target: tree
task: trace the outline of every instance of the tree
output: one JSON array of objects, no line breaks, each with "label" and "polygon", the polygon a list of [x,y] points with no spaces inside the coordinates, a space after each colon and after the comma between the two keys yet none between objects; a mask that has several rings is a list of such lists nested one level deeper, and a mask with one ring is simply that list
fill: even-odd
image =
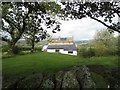
[{"label": "tree", "polygon": [[[10,52],[14,53],[14,50],[16,42],[20,39],[25,30],[26,24],[26,22],[25,21],[28,16],[28,13],[29,15],[30,11],[27,12],[26,10],[26,12],[23,10],[22,9],[23,4],[21,3],[17,4],[19,3],[11,2],[13,3],[1,3],[3,4],[2,7],[3,11],[2,9],[2,25],[3,23],[2,28],[3,31],[8,33],[10,36],[10,38],[9,38],[6,36],[2,37],[2,40],[8,42],[10,48]],[[5,24],[7,23],[8,25]]]},{"label": "tree", "polygon": [[[35,18],[37,19],[39,14],[39,16],[41,16],[45,22],[46,18],[45,20],[44,18],[48,16],[47,13],[50,13],[50,10],[48,10],[48,6],[50,6],[50,3],[45,3],[39,2],[41,3],[37,2],[3,2],[2,5],[2,32],[5,32],[9,34],[6,36],[2,36],[2,40],[8,42],[9,46],[10,46],[10,50],[9,51],[13,53],[14,53],[15,45],[17,42],[23,35],[27,30],[28,32],[28,27],[27,23],[28,25],[30,18],[29,20],[29,15],[33,14],[33,12],[35,12],[35,16],[37,16],[33,18],[35,19]],[[56,22],[50,22],[50,20],[47,24],[48,28],[51,24],[56,24]],[[60,31],[60,27],[56,27],[53,31],[54,33],[57,29],[57,31]],[[36,34],[37,33],[35,29],[39,26],[36,26],[31,30],[35,30]],[[7,26],[6,24],[7,22]],[[58,24],[57,26],[59,26]]]},{"label": "tree", "polygon": [[117,46],[116,48],[116,43],[117,43],[115,38],[112,32],[111,34],[107,28],[107,30],[103,29],[105,30],[100,30],[95,33],[94,40],[93,44],[96,50],[96,54],[97,56],[104,55],[109,55],[107,54],[111,55],[110,54],[114,55],[116,52]]},{"label": "tree", "polygon": [[[113,19],[115,16],[115,15],[119,17],[120,17],[120,12],[119,1],[113,2],[102,2],[96,1],[96,2],[93,0],[94,1],[90,0],[89,1],[91,2],[83,2],[83,0],[81,0],[81,3],[80,1],[76,1],[72,2],[68,1],[64,2],[66,1],[61,2],[64,7],[63,10],[63,14],[64,16],[62,17],[67,17],[73,19],[81,19],[85,17],[90,17],[90,18],[95,20],[101,23],[105,26],[113,30],[114,31],[116,31],[120,33],[120,23],[119,21],[115,23],[113,20]],[[102,17],[104,20],[99,19],[99,17]]]},{"label": "tree", "polygon": [[45,39],[45,38],[50,36],[47,34],[47,30],[45,30],[41,27],[40,23],[41,25],[41,17],[40,19],[36,18],[34,18],[38,16],[34,14],[31,14],[29,17],[29,21],[27,25],[27,29],[28,29],[24,34],[24,36],[26,40],[31,46],[31,52],[35,51],[34,50],[35,43],[40,41],[41,40]]},{"label": "tree", "polygon": [[102,30],[100,30],[95,33],[94,39],[96,43],[100,43],[98,42],[102,43],[101,42],[107,47],[110,47],[112,44],[114,36],[113,33],[110,33],[108,28],[107,30],[105,29]]},{"label": "tree", "polygon": [[[44,28],[45,26],[48,30],[48,28],[53,28],[53,33],[55,33],[55,29],[56,30],[60,31],[60,26],[58,21],[54,19],[50,15],[46,13],[47,14],[41,14],[43,13],[39,14],[34,10],[30,12],[32,13],[30,14],[29,15],[27,25],[27,29],[28,29],[24,34],[24,35],[29,43],[31,44],[31,52],[35,51],[34,50],[35,42],[39,42],[39,41],[47,38],[48,36],[49,38],[49,33],[48,35],[47,30],[45,30],[41,24],[44,24]],[[49,3],[50,6],[52,3]],[[54,24],[54,29],[53,27]],[[44,2],[43,4],[45,4]]]}]

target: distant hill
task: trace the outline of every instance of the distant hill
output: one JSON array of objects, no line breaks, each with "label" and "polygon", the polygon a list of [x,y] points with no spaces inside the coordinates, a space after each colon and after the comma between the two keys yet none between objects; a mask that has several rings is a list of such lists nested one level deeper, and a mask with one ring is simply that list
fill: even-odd
[{"label": "distant hill", "polygon": [[86,44],[90,42],[90,40],[81,40],[79,41],[75,41],[75,42],[77,45]]}]

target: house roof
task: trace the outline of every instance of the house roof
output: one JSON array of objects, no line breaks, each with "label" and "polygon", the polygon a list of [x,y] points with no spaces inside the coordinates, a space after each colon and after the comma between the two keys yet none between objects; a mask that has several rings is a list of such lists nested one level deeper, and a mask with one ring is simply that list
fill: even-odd
[{"label": "house roof", "polygon": [[77,50],[76,46],[74,45],[76,44],[71,44],[73,45],[48,45],[47,49],[64,49],[65,51],[72,50]]},{"label": "house roof", "polygon": [[53,38],[49,40],[49,43],[68,43],[73,42],[73,37],[63,38],[59,38],[61,37],[57,38]]}]

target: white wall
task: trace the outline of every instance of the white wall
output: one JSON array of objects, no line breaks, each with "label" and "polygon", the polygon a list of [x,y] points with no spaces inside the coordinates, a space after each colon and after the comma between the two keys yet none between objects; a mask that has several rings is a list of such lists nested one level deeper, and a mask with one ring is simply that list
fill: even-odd
[{"label": "white wall", "polygon": [[68,43],[64,42],[66,43],[63,42],[61,43],[50,43],[47,45],[73,45],[73,42]]},{"label": "white wall", "polygon": [[68,54],[68,51],[63,51],[65,50],[61,51],[62,54]]},{"label": "white wall", "polygon": [[68,51],[64,51],[62,48],[60,51],[60,53],[65,54],[73,55],[77,56],[77,51],[73,51],[73,53],[68,53]]},{"label": "white wall", "polygon": [[[59,49],[59,53],[66,54],[73,55],[77,56],[77,51],[73,51],[73,53],[68,53],[68,51],[64,51],[63,49]],[[51,53],[55,52],[55,49],[47,49],[47,52],[51,52]]]},{"label": "white wall", "polygon": [[47,49],[47,52],[55,52],[55,49]]},{"label": "white wall", "polygon": [[73,51],[73,53],[69,53],[69,55],[73,55],[77,56],[77,51]]}]

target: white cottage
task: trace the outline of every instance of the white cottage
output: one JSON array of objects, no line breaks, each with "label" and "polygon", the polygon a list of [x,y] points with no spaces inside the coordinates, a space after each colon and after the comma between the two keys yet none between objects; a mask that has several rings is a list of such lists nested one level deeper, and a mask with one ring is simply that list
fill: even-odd
[{"label": "white cottage", "polygon": [[76,57],[77,53],[77,49],[75,43],[73,42],[73,38],[55,38],[51,40],[46,49],[47,52],[58,52],[64,54],[75,55]]}]

